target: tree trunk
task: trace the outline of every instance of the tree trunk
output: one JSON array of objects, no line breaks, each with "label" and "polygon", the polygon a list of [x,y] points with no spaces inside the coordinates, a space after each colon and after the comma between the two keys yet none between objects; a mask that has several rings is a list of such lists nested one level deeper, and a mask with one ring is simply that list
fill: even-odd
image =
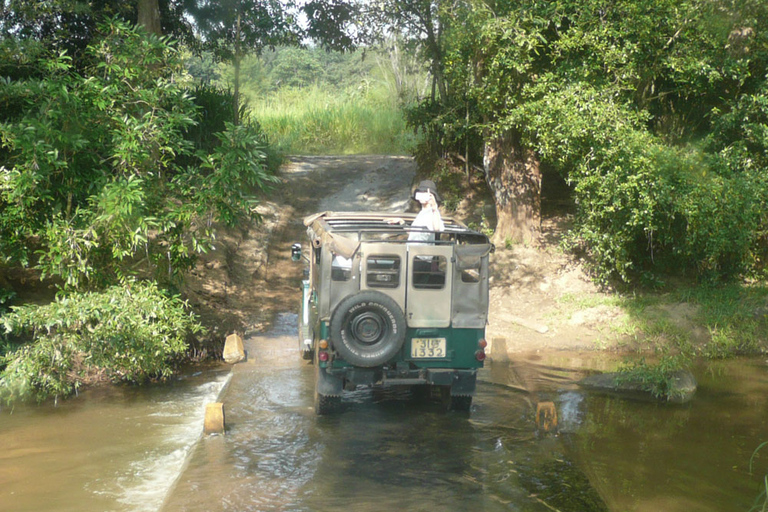
[{"label": "tree trunk", "polygon": [[138,0],[138,8],[137,25],[143,27],[147,33],[154,34],[158,36],[162,35],[159,6],[159,0]]},{"label": "tree trunk", "polygon": [[497,246],[508,242],[519,243],[533,243],[537,241],[541,230],[541,182],[540,163],[534,152],[522,146],[517,136],[510,131],[500,136],[486,140],[484,151],[484,167],[486,179],[495,199],[497,218],[497,224],[493,239]]},{"label": "tree trunk", "polygon": [[234,60],[234,88],[233,101],[234,105],[233,120],[233,125],[238,126],[240,122],[240,77],[241,55],[241,47],[240,43],[241,35],[241,15],[239,11],[237,15],[235,49]]}]

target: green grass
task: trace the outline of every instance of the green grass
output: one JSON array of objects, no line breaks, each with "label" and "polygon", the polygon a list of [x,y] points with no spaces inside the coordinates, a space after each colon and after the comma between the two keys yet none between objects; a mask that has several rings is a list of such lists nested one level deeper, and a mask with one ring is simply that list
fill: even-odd
[{"label": "green grass", "polygon": [[[753,355],[768,352],[768,283],[748,284],[741,283],[723,284],[716,286],[690,283],[678,286],[668,293],[637,293],[630,295],[594,295],[566,294],[559,298],[561,314],[569,316],[576,311],[604,305],[621,308],[626,314],[626,319],[612,327],[612,334],[621,339],[634,338],[633,348],[646,352],[666,353],[670,351],[707,359],[720,359],[740,355]],[[678,305],[690,305],[684,316],[673,314]]]},{"label": "green grass", "polygon": [[286,154],[409,154],[417,141],[416,136],[407,128],[403,114],[396,100],[389,95],[385,88],[378,89],[370,88],[363,91],[355,89],[339,91],[315,86],[301,89],[284,89],[264,97],[251,97],[249,102],[252,112],[273,145]]},{"label": "green grass", "polygon": [[[754,355],[768,350],[768,287],[765,283],[755,284],[732,283],[715,286],[701,285],[684,285],[667,294],[640,294],[624,297],[621,306],[629,315],[632,323],[643,336],[643,341],[649,349],[670,348],[709,359],[717,359],[740,355]],[[695,313],[685,322],[702,329],[708,334],[706,343],[693,341],[689,327],[673,320],[664,307],[682,303],[693,305]]]}]

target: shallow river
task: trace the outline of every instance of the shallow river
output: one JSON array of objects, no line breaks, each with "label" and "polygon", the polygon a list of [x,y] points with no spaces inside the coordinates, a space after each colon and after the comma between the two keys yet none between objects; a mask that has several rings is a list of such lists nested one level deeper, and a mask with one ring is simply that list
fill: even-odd
[{"label": "shallow river", "polygon": [[[750,462],[754,450],[768,438],[768,362],[763,358],[709,364],[696,369],[700,387],[694,400],[686,406],[658,405],[584,393],[574,384],[588,369],[612,369],[617,363],[606,355],[558,353],[522,358],[510,364],[490,364],[484,369],[470,415],[443,412],[439,404],[415,401],[406,391],[358,390],[345,399],[343,412],[333,417],[315,418],[312,409],[313,371],[296,352],[294,315],[284,315],[276,332],[248,339],[249,361],[230,368],[220,366],[183,377],[168,385],[91,391],[55,406],[27,406],[0,410],[0,511],[14,511],[317,511],[351,509],[358,511],[402,510],[577,511],[749,511],[760,495],[768,467],[768,447]],[[228,428],[226,435],[201,436],[204,404],[219,400],[224,401]],[[538,402],[555,402],[559,427],[548,433],[538,430],[534,418]]]}]

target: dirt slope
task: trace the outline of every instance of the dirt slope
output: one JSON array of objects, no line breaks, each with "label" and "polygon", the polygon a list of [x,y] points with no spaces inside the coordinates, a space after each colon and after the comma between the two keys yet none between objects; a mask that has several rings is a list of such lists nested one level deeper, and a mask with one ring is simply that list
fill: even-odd
[{"label": "dirt slope", "polygon": [[[263,221],[220,232],[215,250],[203,256],[187,282],[184,292],[206,323],[211,326],[214,338],[221,340],[231,331],[243,333],[263,331],[276,313],[296,311],[303,266],[290,261],[291,243],[305,241],[304,216],[320,211],[405,211],[411,187],[416,177],[416,165],[409,157],[364,156],[294,157],[281,170],[282,187],[262,200],[259,210]],[[557,249],[558,218],[549,218],[544,221],[541,245],[536,247],[500,247],[492,257],[491,308],[487,333],[494,359],[504,359],[511,353],[544,350],[605,348],[618,342],[624,320],[618,308],[605,305],[606,299],[575,264]],[[474,209],[459,205],[458,212],[443,212],[462,218],[463,213]]]}]

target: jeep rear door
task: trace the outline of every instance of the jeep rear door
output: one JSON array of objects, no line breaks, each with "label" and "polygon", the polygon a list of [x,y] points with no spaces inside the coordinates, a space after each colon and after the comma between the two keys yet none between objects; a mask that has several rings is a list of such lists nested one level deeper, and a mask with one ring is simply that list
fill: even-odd
[{"label": "jeep rear door", "polygon": [[408,250],[408,261],[406,294],[406,318],[409,327],[417,327],[434,328],[449,327],[451,322],[451,307],[453,272],[452,267],[453,245],[415,244],[407,244]]}]

